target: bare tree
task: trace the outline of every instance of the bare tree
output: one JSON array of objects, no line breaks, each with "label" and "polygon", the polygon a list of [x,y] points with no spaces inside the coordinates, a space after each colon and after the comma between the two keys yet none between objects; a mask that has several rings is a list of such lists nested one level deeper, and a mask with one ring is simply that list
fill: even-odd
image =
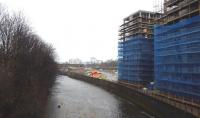
[{"label": "bare tree", "polygon": [[24,17],[21,14],[9,15],[7,11],[1,7],[0,12],[0,94],[0,117],[5,117],[9,118],[20,117],[20,118],[27,117],[32,117],[34,118],[41,117],[42,111],[44,110],[48,95],[49,91],[54,81],[56,75],[57,69],[55,60],[55,56],[53,47],[43,42],[39,36],[34,33],[26,22]]}]

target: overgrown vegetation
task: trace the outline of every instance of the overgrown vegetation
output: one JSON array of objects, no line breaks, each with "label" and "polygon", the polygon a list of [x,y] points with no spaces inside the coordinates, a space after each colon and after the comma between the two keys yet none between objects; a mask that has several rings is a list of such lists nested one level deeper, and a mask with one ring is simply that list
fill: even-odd
[{"label": "overgrown vegetation", "polygon": [[46,44],[41,40],[39,36],[34,33],[24,19],[20,14],[16,15],[11,15],[4,9],[0,6],[0,65],[0,118],[38,118],[43,117],[43,115],[47,101],[49,90],[53,84],[57,69],[56,67],[55,56],[52,46]]}]

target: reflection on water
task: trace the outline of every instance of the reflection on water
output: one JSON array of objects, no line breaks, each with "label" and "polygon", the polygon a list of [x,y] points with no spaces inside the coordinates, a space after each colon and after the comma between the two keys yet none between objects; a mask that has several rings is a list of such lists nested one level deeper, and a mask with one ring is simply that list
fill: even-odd
[{"label": "reflection on water", "polygon": [[132,104],[131,104],[120,98],[102,89],[87,83],[80,81],[72,79],[66,76],[59,76],[57,79],[55,84],[52,90],[52,94],[50,98],[48,107],[47,112],[47,117],[50,118],[147,118],[150,116],[143,111]]}]

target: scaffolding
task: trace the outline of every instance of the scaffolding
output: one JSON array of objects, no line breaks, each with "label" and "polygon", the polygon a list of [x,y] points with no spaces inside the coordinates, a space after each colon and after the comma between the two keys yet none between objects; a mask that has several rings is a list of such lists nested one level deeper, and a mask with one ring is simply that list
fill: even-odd
[{"label": "scaffolding", "polygon": [[155,37],[154,38],[154,48],[155,74],[156,88],[167,93],[173,94],[175,95],[182,96],[189,99],[199,100],[200,98],[200,47],[200,16],[196,16],[189,19],[186,19],[174,24],[168,25],[158,25],[153,28],[155,28],[154,33]]},{"label": "scaffolding", "polygon": [[129,81],[127,82],[138,84],[145,85],[152,81],[153,81],[153,61],[153,41],[154,40],[145,38],[141,35],[142,36],[132,36],[127,38],[127,41],[121,42],[119,42],[118,47],[118,76],[119,80],[124,81]]},{"label": "scaffolding", "polygon": [[153,9],[154,13],[159,13],[163,14],[164,12],[164,0],[154,0],[153,5]]},{"label": "scaffolding", "polygon": [[141,35],[144,37],[148,38],[152,38],[153,36],[153,26],[155,22],[156,17],[157,18],[160,18],[162,14],[158,13],[151,12],[142,10],[139,10],[139,11],[125,18],[124,17],[124,21],[123,23],[120,27],[119,34],[120,37],[119,40],[125,40],[127,37]]},{"label": "scaffolding", "polygon": [[164,10],[165,16],[163,17],[164,19],[164,23],[167,24],[171,24],[176,23],[184,19],[186,19],[196,16],[200,14],[200,0],[165,0],[164,3]]},{"label": "scaffolding", "polygon": [[153,77],[154,71],[153,72],[154,67],[153,44],[153,26],[155,22],[155,19],[161,17],[161,15],[163,14],[146,11],[140,10],[139,11],[131,15],[124,19],[124,23],[121,26],[119,31],[120,33],[119,35],[120,37],[118,45],[118,77],[120,81],[126,81],[139,85],[145,85],[153,81]]}]

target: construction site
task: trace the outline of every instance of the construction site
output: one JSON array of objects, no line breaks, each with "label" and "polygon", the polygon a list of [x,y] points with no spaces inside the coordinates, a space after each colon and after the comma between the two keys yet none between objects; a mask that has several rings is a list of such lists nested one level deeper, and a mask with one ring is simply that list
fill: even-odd
[{"label": "construction site", "polygon": [[[137,88],[144,88],[149,90],[145,94],[150,94],[160,100],[165,101],[169,104],[173,105],[177,103],[187,104],[187,107],[179,106],[174,106],[185,111],[189,112],[198,117],[200,116],[198,109],[200,108],[200,48],[200,0],[164,0],[163,2],[160,0],[156,0],[155,8],[157,8],[153,12],[141,10],[123,19],[123,23],[120,27],[119,33],[118,48],[118,80],[123,83],[125,83],[130,86],[133,86]],[[164,100],[162,100],[167,98],[171,98],[171,102]],[[151,88],[148,87],[151,85]]]},{"label": "construction site", "polygon": [[197,16],[200,14],[199,11],[199,7],[200,5],[199,0],[165,0],[164,3],[164,17],[163,17],[165,25],[166,24],[171,24],[176,23],[184,19],[187,19],[192,17]]},{"label": "construction site", "polygon": [[199,50],[200,42],[200,15],[199,17],[200,4],[199,0],[167,0],[164,4],[164,25],[156,25],[154,35],[155,35],[154,39],[155,59],[155,74],[156,88],[160,90],[165,92],[174,94],[178,96],[182,96],[187,99],[200,100],[200,65],[199,61],[200,57],[200,48]]},{"label": "construction site", "polygon": [[140,10],[139,11],[131,15],[124,19],[124,23],[122,24],[120,28],[120,32],[119,36],[120,36],[118,48],[119,53],[118,58],[119,63],[118,66],[118,75],[120,80],[124,81],[137,83],[140,85],[144,85],[152,81],[153,81],[153,72],[154,74],[153,65],[154,67],[153,59],[154,55],[153,54],[153,27],[155,19],[156,19],[162,16],[158,13],[156,14],[152,12]]}]

